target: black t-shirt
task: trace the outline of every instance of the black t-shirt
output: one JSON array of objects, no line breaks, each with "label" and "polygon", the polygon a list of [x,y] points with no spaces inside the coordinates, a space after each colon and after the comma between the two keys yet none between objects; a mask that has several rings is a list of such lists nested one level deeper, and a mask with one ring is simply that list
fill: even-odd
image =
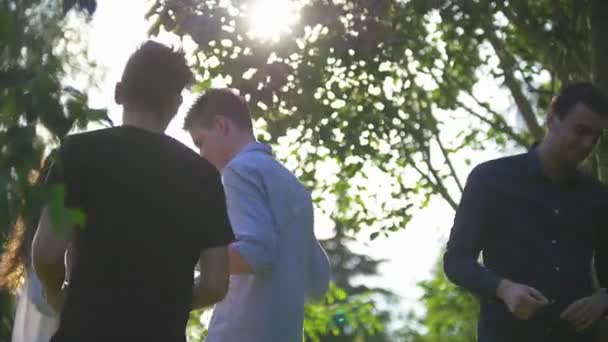
[{"label": "black t-shirt", "polygon": [[63,143],[48,181],[65,183],[66,189],[66,206],[82,209],[86,215],[86,225],[75,234],[77,257],[74,264],[59,329],[52,342],[131,341],[185,341],[185,331],[191,303],[194,269],[202,249],[229,244],[234,238],[227,214],[224,194],[219,173],[212,165],[180,143],[169,137],[128,126],[124,126],[70,136]]}]

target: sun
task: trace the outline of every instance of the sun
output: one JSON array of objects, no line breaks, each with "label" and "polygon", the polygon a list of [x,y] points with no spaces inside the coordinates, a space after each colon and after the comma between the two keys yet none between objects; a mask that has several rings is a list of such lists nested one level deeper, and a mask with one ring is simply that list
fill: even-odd
[{"label": "sun", "polygon": [[249,13],[250,29],[252,34],[256,37],[263,40],[275,41],[279,40],[282,35],[290,32],[290,28],[297,20],[297,11],[293,0],[256,0],[251,7]]}]

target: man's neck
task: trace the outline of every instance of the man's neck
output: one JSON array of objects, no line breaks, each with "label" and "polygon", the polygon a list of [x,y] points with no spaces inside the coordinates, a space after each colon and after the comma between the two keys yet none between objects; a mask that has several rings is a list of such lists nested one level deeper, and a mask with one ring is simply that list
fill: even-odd
[{"label": "man's neck", "polygon": [[153,120],[145,119],[141,118],[153,118],[158,115],[154,113],[138,112],[128,111],[130,112],[125,111],[123,114],[123,125],[130,126],[149,131],[155,133],[164,133],[168,125],[159,123]]},{"label": "man's neck", "polygon": [[255,136],[247,134],[240,137],[235,140],[234,148],[226,161],[226,163],[224,167],[234,158],[248,145],[256,142]]},{"label": "man's neck", "polygon": [[542,169],[543,173],[550,179],[558,181],[564,179],[572,170],[571,168],[559,163],[555,157],[557,154],[545,140],[538,145],[537,149],[538,155]]}]

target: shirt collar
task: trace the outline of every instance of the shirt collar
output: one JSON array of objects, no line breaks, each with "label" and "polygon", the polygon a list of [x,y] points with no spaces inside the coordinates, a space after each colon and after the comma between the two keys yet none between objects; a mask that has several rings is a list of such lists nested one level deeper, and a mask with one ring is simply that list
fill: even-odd
[{"label": "shirt collar", "polygon": [[537,148],[540,143],[534,143],[528,150],[526,158],[527,171],[533,175],[542,175],[543,172],[539,154]]},{"label": "shirt collar", "polygon": [[257,151],[272,155],[272,148],[268,145],[257,142],[251,142],[242,148],[237,155],[244,153]]},{"label": "shirt collar", "polygon": [[[543,170],[538,151],[538,147],[539,143],[535,142],[529,149],[527,153],[526,158],[527,170],[530,175],[535,176],[544,176]],[[564,180],[564,183],[575,183],[581,180],[583,176],[582,172],[577,169],[573,169],[567,176]]]}]

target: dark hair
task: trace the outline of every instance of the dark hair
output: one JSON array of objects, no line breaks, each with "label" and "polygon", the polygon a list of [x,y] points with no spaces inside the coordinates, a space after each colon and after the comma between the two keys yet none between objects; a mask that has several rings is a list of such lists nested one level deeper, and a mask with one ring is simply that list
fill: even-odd
[{"label": "dark hair", "polygon": [[149,40],[140,46],[130,57],[125,67],[121,80],[121,90],[124,97],[124,104],[164,114],[165,109],[174,102],[185,86],[192,82],[193,76],[187,65],[183,52],[173,50],[165,45]]},{"label": "dark hair", "polygon": [[559,94],[554,99],[551,105],[553,112],[561,119],[562,119],[569,115],[573,107],[580,103],[584,104],[595,113],[602,116],[608,116],[608,99],[602,90],[590,83],[586,82],[576,83],[564,86]]},{"label": "dark hair", "polygon": [[[0,259],[0,289],[4,289],[15,290],[20,287],[26,269],[31,262],[31,249],[41,212],[41,208],[28,216],[24,211],[18,215],[13,222],[13,226],[7,242],[5,246],[5,250]],[[43,184],[51,166],[53,158],[52,155],[54,152],[45,160],[41,169],[37,172],[33,172],[31,182],[33,187],[37,187]]]},{"label": "dark hair", "polygon": [[188,130],[197,125],[204,127],[208,127],[212,122],[216,115],[222,115],[227,117],[235,122],[239,128],[246,130],[252,131],[252,123],[250,110],[245,99],[239,95],[235,90],[229,88],[215,89],[210,89],[198,98],[193,105],[186,116],[184,123],[184,129]]}]

